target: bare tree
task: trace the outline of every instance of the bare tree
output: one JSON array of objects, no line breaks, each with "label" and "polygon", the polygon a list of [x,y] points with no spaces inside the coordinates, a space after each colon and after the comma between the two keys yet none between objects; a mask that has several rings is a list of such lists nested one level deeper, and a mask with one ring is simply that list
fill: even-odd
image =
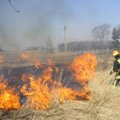
[{"label": "bare tree", "polygon": [[92,32],[93,36],[95,39],[96,40],[100,41],[99,42],[99,45],[100,49],[103,49],[104,44],[104,40],[107,39],[108,35],[109,37],[110,32],[109,28],[110,30],[110,25],[108,24],[103,24],[98,26],[97,26],[93,28]]},{"label": "bare tree", "polygon": [[118,25],[118,26],[113,28],[112,34],[112,38],[113,42],[112,40],[113,48],[116,49],[120,49],[120,25]]},{"label": "bare tree", "polygon": [[21,11],[18,11],[12,3],[11,0],[8,0],[10,6],[18,13]]}]

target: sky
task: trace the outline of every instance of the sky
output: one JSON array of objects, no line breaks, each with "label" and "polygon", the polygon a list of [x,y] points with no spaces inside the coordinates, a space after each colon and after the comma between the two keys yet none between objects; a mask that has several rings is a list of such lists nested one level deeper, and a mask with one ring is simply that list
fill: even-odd
[{"label": "sky", "polygon": [[9,1],[10,0],[0,0],[0,46],[4,49],[10,50],[11,49],[25,49],[32,46],[45,46],[46,40],[47,42],[48,36],[53,42],[55,48],[59,44],[64,42],[64,24],[67,28],[66,33],[67,42],[74,41],[86,41],[93,40],[92,33],[93,32],[91,32],[93,28],[102,24],[110,24],[111,26],[111,31],[113,30],[112,29],[120,24],[120,17],[119,13],[120,9],[120,0],[11,0],[11,2],[16,9],[20,11],[20,13],[18,13],[10,6]]}]

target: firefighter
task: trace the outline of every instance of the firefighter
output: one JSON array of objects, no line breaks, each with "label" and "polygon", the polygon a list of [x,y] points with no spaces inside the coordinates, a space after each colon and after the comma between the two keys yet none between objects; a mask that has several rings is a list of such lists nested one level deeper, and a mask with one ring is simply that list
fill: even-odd
[{"label": "firefighter", "polygon": [[113,69],[110,73],[110,75],[113,73],[115,73],[115,78],[113,83],[113,87],[117,86],[119,84],[120,80],[120,55],[119,51],[115,50],[113,50],[112,54],[115,59],[113,65]]}]

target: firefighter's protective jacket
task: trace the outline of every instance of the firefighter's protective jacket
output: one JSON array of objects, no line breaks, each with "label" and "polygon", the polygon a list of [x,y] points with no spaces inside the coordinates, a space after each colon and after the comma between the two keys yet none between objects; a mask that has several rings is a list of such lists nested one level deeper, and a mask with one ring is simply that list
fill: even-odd
[{"label": "firefighter's protective jacket", "polygon": [[114,58],[116,58],[113,64],[113,71],[116,72],[116,76],[115,79],[120,79],[120,55],[118,55]]}]

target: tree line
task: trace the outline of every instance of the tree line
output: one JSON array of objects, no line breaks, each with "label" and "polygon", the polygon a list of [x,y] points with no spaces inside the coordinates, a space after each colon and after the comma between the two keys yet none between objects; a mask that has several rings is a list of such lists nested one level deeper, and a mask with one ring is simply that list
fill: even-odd
[{"label": "tree line", "polygon": [[[105,41],[110,39],[112,38],[112,42],[113,43],[109,42],[109,45],[106,47],[111,48],[111,43],[112,45],[112,49],[118,49],[119,51],[120,47],[120,25],[117,26],[113,28],[112,33],[110,31],[110,25],[108,24],[103,24],[98,26],[97,26],[92,29],[92,33],[94,40],[95,41],[96,41],[93,47],[93,48],[97,49],[96,48],[100,50],[101,48],[101,50],[106,48]],[[83,44],[87,44],[87,41],[83,42],[85,43],[75,42],[73,42],[67,43],[68,48],[66,49],[69,50],[77,50],[78,48],[81,49],[79,48],[83,49],[83,46],[86,46]],[[48,39],[46,43],[47,44],[46,47],[42,47],[48,51],[53,51],[54,47],[53,49],[53,41],[50,39]],[[9,4],[14,10],[15,11],[18,13],[21,11],[17,10],[11,1],[12,0],[8,0]],[[58,45],[58,49],[64,51],[65,48],[63,47],[67,46],[63,43],[62,43]],[[87,47],[88,49],[91,45],[87,45]],[[89,42],[89,44],[93,43],[91,42]],[[2,50],[1,47],[0,50]],[[73,47],[75,46],[76,48]],[[111,34],[111,38],[110,37]]]},{"label": "tree line", "polygon": [[[97,26],[93,28],[91,32],[92,32],[92,34],[93,40],[91,41],[87,40],[89,41],[75,41],[67,42],[67,51],[72,51],[89,50],[97,50],[114,49],[118,49],[119,51],[120,47],[120,25],[117,25],[119,26],[113,28],[111,33],[110,27],[112,27],[108,24],[104,24]],[[48,39],[46,41],[46,46],[41,48],[46,51],[53,52],[54,50],[54,45],[53,45],[54,43],[50,37],[48,37]],[[58,50],[61,51],[65,51],[65,45],[64,43],[60,43],[58,46]]]},{"label": "tree line", "polygon": [[[88,50],[96,50],[111,49],[118,49],[119,51],[120,47],[120,25],[117,26],[112,29],[112,33],[110,29],[111,26],[108,24],[101,24],[103,25],[95,26],[92,30],[92,34],[93,40],[91,41],[74,41],[67,43],[67,50],[70,51]],[[58,48],[60,51],[64,51],[65,50],[65,46],[64,43],[60,43],[62,44],[59,44]]]},{"label": "tree line", "polygon": [[101,49],[104,49],[102,48],[104,45],[104,41],[109,40],[113,41],[112,42],[112,48],[114,49],[118,49],[119,51],[120,47],[120,25],[117,26],[113,28],[112,32],[110,32],[110,25],[108,24],[103,24],[101,25],[100,25],[96,27],[93,28],[92,33],[94,38],[99,41],[99,47],[100,45]]}]

